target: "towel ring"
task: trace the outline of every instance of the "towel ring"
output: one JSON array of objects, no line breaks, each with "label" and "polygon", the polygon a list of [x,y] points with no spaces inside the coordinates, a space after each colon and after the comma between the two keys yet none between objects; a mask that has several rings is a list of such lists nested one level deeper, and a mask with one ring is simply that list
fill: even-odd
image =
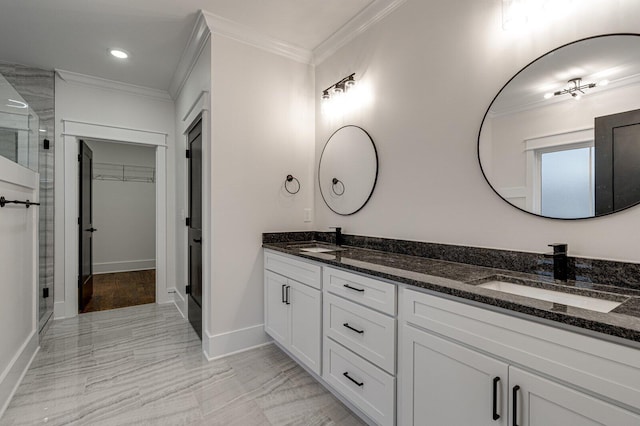
[{"label": "towel ring", "polygon": [[[289,175],[286,176],[286,179],[284,185],[285,189],[288,193],[293,195],[297,194],[300,190],[301,189],[301,185],[298,179],[293,176],[289,174]],[[287,185],[293,181],[295,181],[297,185],[297,189],[295,191],[291,191]]]},{"label": "towel ring", "polygon": [[[332,180],[332,191],[335,195],[339,196],[343,195],[345,191],[345,187],[343,182],[338,179],[334,177]],[[341,191],[340,189],[336,190],[336,187],[340,188],[341,186]]]}]

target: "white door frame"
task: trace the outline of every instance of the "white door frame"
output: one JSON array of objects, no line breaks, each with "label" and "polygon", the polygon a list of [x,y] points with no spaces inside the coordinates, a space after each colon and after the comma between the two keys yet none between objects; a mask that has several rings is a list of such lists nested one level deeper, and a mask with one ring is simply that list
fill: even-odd
[{"label": "white door frame", "polygon": [[64,254],[63,258],[64,270],[64,318],[75,317],[78,313],[78,227],[77,223],[78,211],[78,140],[84,138],[94,140],[101,140],[149,146],[155,146],[156,191],[156,303],[168,303],[173,301],[168,297],[167,286],[167,212],[169,208],[167,202],[167,133],[134,129],[62,119],[63,154],[58,159],[63,159],[64,177],[64,212],[56,212],[57,215],[63,214]]}]

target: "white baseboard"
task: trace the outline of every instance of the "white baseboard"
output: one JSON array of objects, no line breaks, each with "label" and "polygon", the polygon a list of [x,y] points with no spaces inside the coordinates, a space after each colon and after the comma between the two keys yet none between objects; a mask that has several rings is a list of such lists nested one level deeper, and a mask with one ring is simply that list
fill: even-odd
[{"label": "white baseboard", "polygon": [[174,291],[173,296],[173,302],[176,307],[182,316],[182,317],[186,319],[187,317],[186,312],[187,314],[187,302],[184,296],[175,288],[170,288],[169,291]]},{"label": "white baseboard", "polygon": [[38,333],[35,329],[21,347],[0,376],[0,418],[2,417],[11,400],[39,349]]},{"label": "white baseboard", "polygon": [[271,339],[264,331],[264,325],[260,324],[254,326],[215,335],[211,335],[207,332],[203,333],[203,343],[204,353],[208,360],[212,360],[227,356],[236,353],[251,349],[270,343]]},{"label": "white baseboard", "polygon": [[66,305],[64,300],[62,301],[54,302],[54,310],[53,319],[56,320],[62,319],[66,318]]},{"label": "white baseboard", "polygon": [[125,272],[142,270],[155,269],[155,259],[146,259],[141,260],[126,261],[94,263],[93,268],[93,274],[99,274]]}]

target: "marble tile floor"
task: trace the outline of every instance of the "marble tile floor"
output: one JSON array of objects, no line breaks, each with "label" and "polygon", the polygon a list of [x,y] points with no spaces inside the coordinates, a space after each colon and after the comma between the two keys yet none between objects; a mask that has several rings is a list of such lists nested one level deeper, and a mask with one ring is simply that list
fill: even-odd
[{"label": "marble tile floor", "polygon": [[365,424],[276,346],[269,345],[210,362],[203,357],[197,335],[172,305],[150,304],[85,314],[70,319],[54,322],[41,343],[41,348],[0,422],[1,426],[30,425],[222,425],[228,426],[275,425],[361,425]]}]

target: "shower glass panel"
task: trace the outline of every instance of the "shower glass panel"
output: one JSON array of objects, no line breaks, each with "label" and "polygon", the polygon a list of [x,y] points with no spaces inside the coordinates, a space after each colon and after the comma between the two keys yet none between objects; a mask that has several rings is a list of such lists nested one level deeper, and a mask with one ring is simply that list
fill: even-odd
[{"label": "shower glass panel", "polygon": [[[34,201],[40,201],[38,230],[39,240],[39,270],[38,283],[39,330],[43,331],[53,314],[54,240],[54,202],[53,193],[55,164],[54,157],[54,72],[14,64],[0,63],[0,155],[39,173],[40,177],[39,199]],[[49,141],[48,146],[44,144],[45,139]]]},{"label": "shower glass panel", "polygon": [[0,74],[0,155],[37,172],[38,168],[38,149],[39,117],[25,100],[4,77]]}]

